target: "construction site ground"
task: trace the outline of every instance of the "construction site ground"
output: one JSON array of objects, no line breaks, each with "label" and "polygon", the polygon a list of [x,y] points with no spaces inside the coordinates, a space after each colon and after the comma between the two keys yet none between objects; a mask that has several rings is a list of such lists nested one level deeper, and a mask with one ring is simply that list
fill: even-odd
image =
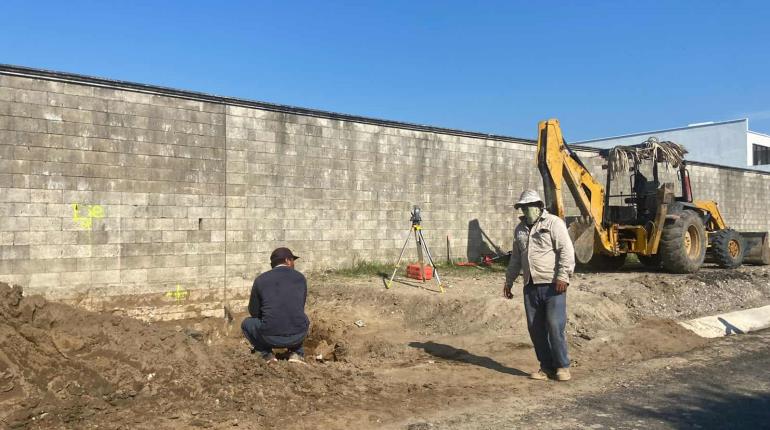
[{"label": "construction site ground", "polygon": [[307,311],[312,321],[305,365],[282,361],[270,366],[251,353],[238,328],[245,312],[237,313],[232,323],[216,318],[150,323],[114,314],[89,312],[33,296],[23,298],[20,289],[0,285],[0,428],[54,429],[58,428],[99,429],[267,428],[304,429],[379,428],[410,429],[453,428],[453,422],[473,429],[473,411],[493,411],[497,404],[515,405],[518,414],[537,414],[550,404],[630,387],[649,372],[683,365],[683,356],[707,349],[717,341],[700,338],[677,325],[674,321],[770,304],[770,267],[746,266],[733,271],[707,266],[694,275],[664,274],[632,265],[614,273],[576,273],[568,293],[568,333],[574,380],[565,383],[533,381],[526,376],[538,366],[528,337],[521,298],[521,285],[514,287],[514,300],[502,299],[503,269],[466,267],[448,269],[441,275],[448,289],[442,295],[433,283],[402,279],[386,290],[381,276],[375,273],[358,275],[310,274]]}]

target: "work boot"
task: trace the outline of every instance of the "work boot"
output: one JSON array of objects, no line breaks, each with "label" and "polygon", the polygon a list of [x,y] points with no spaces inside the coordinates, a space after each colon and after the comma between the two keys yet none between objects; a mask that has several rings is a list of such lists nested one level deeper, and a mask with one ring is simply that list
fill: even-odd
[{"label": "work boot", "polygon": [[559,368],[556,370],[555,379],[558,381],[568,381],[572,378],[570,372],[568,368]]},{"label": "work boot", "polygon": [[295,352],[292,352],[287,360],[292,363],[305,363],[304,358],[304,357]]},{"label": "work boot", "polygon": [[538,371],[534,372],[529,375],[529,378],[535,380],[547,380],[549,377],[553,372],[540,368]]}]

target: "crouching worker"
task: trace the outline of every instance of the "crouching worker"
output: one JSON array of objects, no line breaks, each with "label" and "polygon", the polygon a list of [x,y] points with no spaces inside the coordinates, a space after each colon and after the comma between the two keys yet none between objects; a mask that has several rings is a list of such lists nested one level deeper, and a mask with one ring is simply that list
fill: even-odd
[{"label": "crouching worker", "polygon": [[513,207],[522,211],[521,221],[515,229],[510,263],[507,270],[503,293],[505,298],[510,299],[514,296],[511,291],[512,285],[523,270],[524,284],[523,294],[528,330],[541,368],[529,376],[533,379],[545,380],[550,377],[560,381],[568,381],[571,377],[569,370],[570,363],[565,335],[567,290],[574,267],[574,248],[563,220],[547,212],[544,208],[544,204],[536,191],[528,190],[523,192],[519,200]]},{"label": "crouching worker", "polygon": [[278,361],[272,351],[273,348],[287,348],[289,352],[289,362],[304,362],[303,342],[308,332],[309,321],[304,311],[307,293],[307,285],[305,277],[298,271],[294,269],[294,263],[297,258],[288,248],[276,248],[270,258],[272,270],[260,274],[253,283],[248,309],[251,316],[245,319],[242,324],[242,331],[252,346],[252,352],[258,352],[269,365]]}]

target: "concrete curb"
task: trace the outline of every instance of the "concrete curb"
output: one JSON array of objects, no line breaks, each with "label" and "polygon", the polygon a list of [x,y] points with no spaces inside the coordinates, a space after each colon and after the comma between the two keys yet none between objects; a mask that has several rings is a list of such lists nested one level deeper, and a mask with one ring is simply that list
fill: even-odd
[{"label": "concrete curb", "polygon": [[763,329],[770,327],[770,305],[762,307],[738,311],[679,322],[680,325],[687,329],[692,331],[702,337],[709,338],[713,338],[736,334],[742,334]]}]

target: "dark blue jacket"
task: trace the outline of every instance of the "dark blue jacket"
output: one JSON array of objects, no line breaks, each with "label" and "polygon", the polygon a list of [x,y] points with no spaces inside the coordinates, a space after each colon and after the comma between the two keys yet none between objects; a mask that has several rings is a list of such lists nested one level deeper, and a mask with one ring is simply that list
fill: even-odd
[{"label": "dark blue jacket", "polygon": [[309,321],[304,311],[307,293],[307,284],[304,275],[294,269],[284,266],[279,266],[269,271],[261,274],[255,279],[252,289],[248,308],[251,316],[263,320],[262,335],[273,336],[288,336],[307,332],[309,325]]}]

